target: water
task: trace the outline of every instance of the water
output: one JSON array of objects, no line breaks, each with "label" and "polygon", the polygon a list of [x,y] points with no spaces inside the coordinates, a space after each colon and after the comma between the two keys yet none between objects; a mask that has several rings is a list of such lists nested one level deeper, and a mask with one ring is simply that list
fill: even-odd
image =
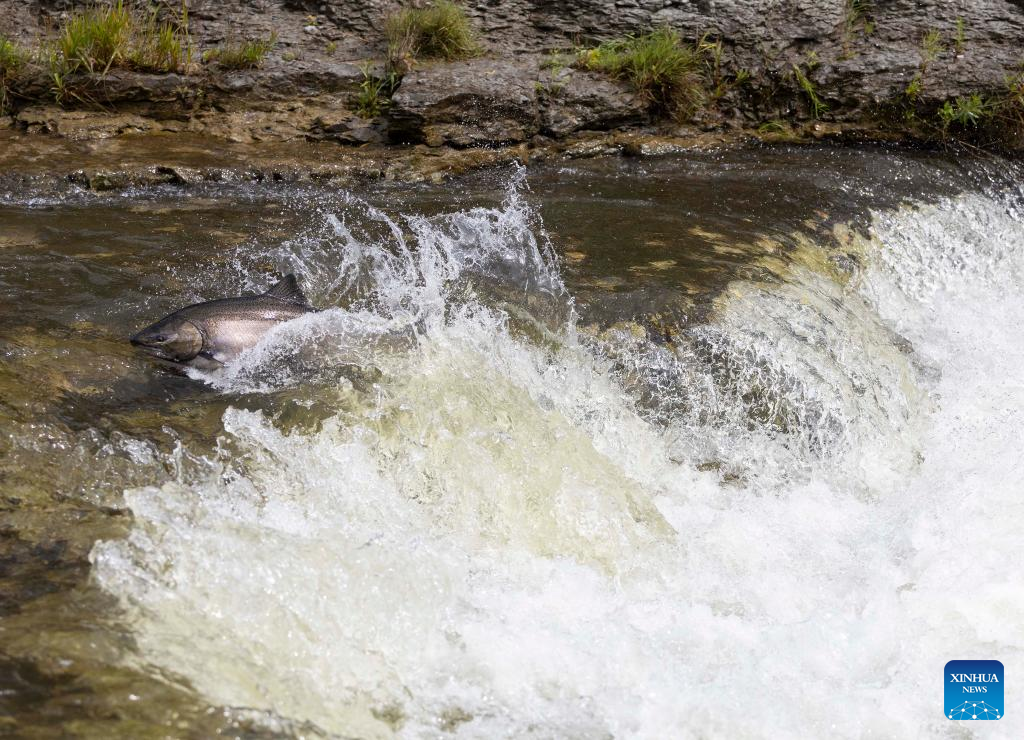
[{"label": "water", "polygon": [[[98,735],[230,734],[319,737],[966,737],[982,733],[941,716],[942,667],[950,658],[995,658],[1007,666],[1009,714],[985,735],[1019,737],[1014,686],[1024,646],[1024,584],[1020,584],[1024,429],[1024,233],[1015,165],[879,150],[769,149],[636,160],[602,160],[488,173],[453,185],[346,192],[233,188],[11,199],[0,213],[6,224],[0,288],[10,302],[2,323],[5,537],[3,650],[11,729]],[[229,372],[181,377],[157,371],[122,342],[127,331],[187,301],[262,287],[280,270],[296,270],[314,303],[330,309],[280,328]]]}]

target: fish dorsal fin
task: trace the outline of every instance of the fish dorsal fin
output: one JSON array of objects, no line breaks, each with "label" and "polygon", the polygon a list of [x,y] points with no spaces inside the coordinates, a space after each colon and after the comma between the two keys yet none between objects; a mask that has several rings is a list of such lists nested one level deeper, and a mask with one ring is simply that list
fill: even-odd
[{"label": "fish dorsal fin", "polygon": [[288,274],[282,278],[267,290],[265,295],[294,304],[306,306],[308,302],[298,285],[297,281],[294,274]]}]

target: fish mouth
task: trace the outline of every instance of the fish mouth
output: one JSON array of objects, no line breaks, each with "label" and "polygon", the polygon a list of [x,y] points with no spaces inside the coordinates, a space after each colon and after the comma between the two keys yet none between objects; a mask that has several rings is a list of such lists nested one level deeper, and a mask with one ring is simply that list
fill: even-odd
[{"label": "fish mouth", "polygon": [[159,346],[147,343],[144,339],[140,339],[137,334],[129,338],[129,343],[134,347],[149,355],[154,358],[170,362],[176,362],[175,358],[171,356],[163,349]]}]

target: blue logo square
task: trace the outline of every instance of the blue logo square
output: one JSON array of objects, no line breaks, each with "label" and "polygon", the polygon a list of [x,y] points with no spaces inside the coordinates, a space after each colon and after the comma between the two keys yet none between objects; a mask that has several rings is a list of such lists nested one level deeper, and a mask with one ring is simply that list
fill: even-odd
[{"label": "blue logo square", "polygon": [[1002,718],[1004,713],[1004,668],[1002,662],[995,660],[952,660],[947,663],[944,670],[944,702],[946,718],[953,720],[997,720]]}]

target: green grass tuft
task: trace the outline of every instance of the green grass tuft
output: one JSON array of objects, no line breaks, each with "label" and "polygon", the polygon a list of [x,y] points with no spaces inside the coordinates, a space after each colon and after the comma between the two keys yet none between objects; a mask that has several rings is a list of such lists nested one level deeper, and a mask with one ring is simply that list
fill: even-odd
[{"label": "green grass tuft", "polygon": [[701,73],[704,56],[698,48],[683,44],[677,32],[667,28],[661,28],[647,34],[608,41],[597,47],[580,52],[577,63],[585,68],[602,71],[614,77],[629,80],[636,89],[665,112],[677,118],[688,118],[705,102],[707,95],[702,82]]},{"label": "green grass tuft", "polygon": [[247,69],[259,67],[276,44],[276,33],[268,37],[259,39],[251,39],[240,42],[224,44],[206,53],[203,60],[216,62],[222,69]]},{"label": "green grass tuft", "polygon": [[481,49],[471,24],[463,8],[450,0],[437,0],[426,8],[406,8],[388,17],[385,22],[385,34],[388,41],[389,59],[395,68],[408,68],[414,59],[419,57],[444,59],[449,61],[471,57],[480,53]]},{"label": "green grass tuft", "polygon": [[0,114],[7,111],[10,89],[10,84],[19,74],[27,62],[29,57],[28,53],[21,46],[5,37],[0,35]]},{"label": "green grass tuft", "polygon": [[800,66],[794,64],[792,68],[795,77],[799,86],[806,96],[811,105],[814,118],[817,119],[824,113],[828,111],[828,105],[820,99],[813,84]]},{"label": "green grass tuft", "polygon": [[937,58],[944,48],[941,33],[935,29],[931,29],[923,36],[921,46],[922,65],[926,66]]},{"label": "green grass tuft", "polygon": [[181,16],[174,22],[167,20],[160,20],[157,9],[152,10],[145,21],[135,21],[132,45],[129,55],[129,65],[140,71],[163,72],[173,72],[185,70],[191,62],[192,48],[188,30],[188,15],[187,6],[183,1]]},{"label": "green grass tuft", "polygon": [[62,58],[65,71],[71,73],[80,71],[95,72],[105,72],[115,65],[127,60],[132,32],[132,14],[124,7],[123,0],[108,6],[91,6],[70,17],[61,28],[56,45]]},{"label": "green grass tuft", "polygon": [[356,99],[356,113],[365,118],[373,118],[382,114],[391,104],[391,96],[399,83],[399,76],[393,71],[388,71],[383,78],[378,78],[371,75],[369,65],[364,65],[361,69],[363,76],[363,80],[360,85],[360,91]]}]

